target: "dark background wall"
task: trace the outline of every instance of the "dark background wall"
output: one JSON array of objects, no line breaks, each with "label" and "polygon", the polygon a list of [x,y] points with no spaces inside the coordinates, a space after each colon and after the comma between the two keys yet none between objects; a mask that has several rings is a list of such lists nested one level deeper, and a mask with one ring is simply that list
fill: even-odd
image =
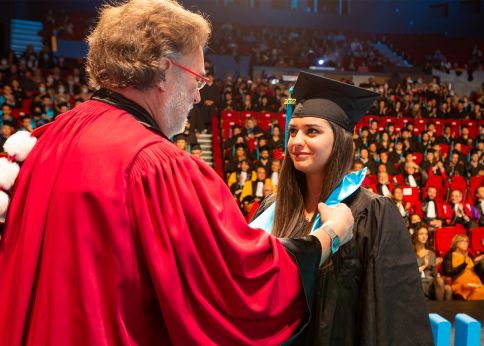
[{"label": "dark background wall", "polygon": [[[484,0],[399,0],[343,0],[340,4],[339,0],[319,0],[320,6],[333,8],[333,13],[307,13],[308,0],[300,0],[297,9],[274,9],[272,5],[276,3],[287,5],[290,0],[253,0],[259,8],[251,8],[247,6],[250,0],[230,0],[230,6],[221,6],[224,0],[183,0],[184,5],[192,9],[198,9],[208,14],[212,22],[219,23],[224,23],[228,22],[236,24],[305,27],[318,27],[353,32],[390,33],[439,33],[455,37],[473,37],[480,38],[484,37]],[[3,26],[3,41],[8,37],[8,23],[10,18],[41,20],[48,9],[89,12],[93,13],[103,2],[99,0],[72,0],[58,1],[20,0],[10,1],[0,0],[0,34]],[[334,8],[338,9],[340,5],[342,10],[339,15]]]}]

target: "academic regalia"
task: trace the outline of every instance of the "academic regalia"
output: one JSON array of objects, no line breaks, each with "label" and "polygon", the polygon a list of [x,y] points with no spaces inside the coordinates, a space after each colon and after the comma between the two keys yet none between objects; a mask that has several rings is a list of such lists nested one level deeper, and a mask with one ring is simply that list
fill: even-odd
[{"label": "academic regalia", "polygon": [[[434,345],[415,255],[408,232],[396,207],[390,199],[378,196],[363,188],[359,188],[343,201],[349,206],[355,219],[353,230],[353,238],[325,261],[319,269],[311,322],[309,326],[293,344],[297,345],[332,345],[336,346],[355,345]],[[325,119],[352,133],[356,122],[362,117],[378,95],[370,91],[307,73],[300,73],[294,87],[293,95],[297,103],[293,117],[316,117]],[[266,210],[275,210],[277,206],[270,208],[275,199],[271,198],[263,201],[255,219]],[[301,226],[301,233],[308,229],[308,224]],[[279,188],[284,189],[284,182],[279,181]],[[328,200],[332,199],[333,191]]]},{"label": "academic regalia", "polygon": [[[284,244],[291,255],[276,238],[248,226],[225,184],[208,165],[180,150],[159,132],[154,122],[142,108],[119,95],[117,99],[108,93],[78,106],[36,132],[39,140],[20,170],[7,216],[5,231],[0,243],[0,342],[5,345],[246,345],[277,345],[289,338],[307,320],[307,305],[311,303],[315,273],[320,260],[321,246],[314,236]],[[127,112],[146,114],[145,119],[138,120]],[[303,286],[310,287],[305,300]],[[306,265],[299,273],[296,263]],[[120,99],[125,99],[123,104],[115,106]]]},{"label": "academic regalia", "polygon": [[[399,212],[390,199],[376,195],[363,188],[361,188],[343,202],[350,207],[355,219],[352,240],[343,246],[319,268],[311,324],[293,344],[300,345],[433,345],[429,322],[415,256],[407,229]],[[255,218],[271,205],[272,200],[264,200]]]}]

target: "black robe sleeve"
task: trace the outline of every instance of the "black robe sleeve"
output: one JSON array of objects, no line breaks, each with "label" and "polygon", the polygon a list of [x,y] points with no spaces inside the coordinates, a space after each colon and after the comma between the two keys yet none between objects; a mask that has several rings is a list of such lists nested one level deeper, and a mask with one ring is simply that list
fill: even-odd
[{"label": "black robe sleeve", "polygon": [[433,343],[428,314],[421,286],[416,259],[408,232],[398,211],[388,198],[373,198],[367,207],[358,217],[355,224],[357,241],[363,268],[358,316],[360,337],[360,345],[432,345]]}]

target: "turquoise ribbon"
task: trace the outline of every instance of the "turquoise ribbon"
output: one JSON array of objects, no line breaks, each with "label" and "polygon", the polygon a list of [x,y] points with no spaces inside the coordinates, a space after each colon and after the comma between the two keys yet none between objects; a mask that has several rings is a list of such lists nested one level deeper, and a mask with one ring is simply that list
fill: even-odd
[{"label": "turquoise ribbon", "polygon": [[[342,181],[333,191],[325,202],[329,207],[334,207],[353,194],[361,185],[366,175],[367,167],[359,171],[353,172],[345,176]],[[275,207],[275,203],[274,203],[269,207],[260,215],[249,224],[253,228],[257,228],[262,229],[268,233],[272,233],[272,228],[274,221]],[[318,212],[317,214],[311,230],[311,233],[321,226],[320,214]]]}]

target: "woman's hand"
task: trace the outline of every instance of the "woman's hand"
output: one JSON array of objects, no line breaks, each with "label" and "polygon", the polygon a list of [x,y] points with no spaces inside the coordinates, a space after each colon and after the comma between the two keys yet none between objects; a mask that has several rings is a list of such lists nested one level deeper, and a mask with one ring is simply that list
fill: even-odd
[{"label": "woman's hand", "polygon": [[443,258],[441,257],[437,257],[435,262],[435,266],[439,266],[443,261]]}]

